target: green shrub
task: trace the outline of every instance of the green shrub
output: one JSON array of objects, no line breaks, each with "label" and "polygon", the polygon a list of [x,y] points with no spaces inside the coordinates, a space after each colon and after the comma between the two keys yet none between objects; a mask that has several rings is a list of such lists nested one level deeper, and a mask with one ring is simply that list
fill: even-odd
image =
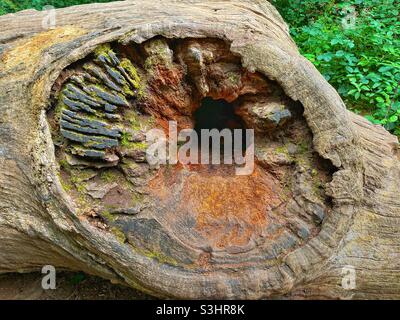
[{"label": "green shrub", "polygon": [[383,125],[389,130],[400,136],[400,104],[399,100],[400,66],[400,22],[399,18],[400,2],[393,0],[370,0],[334,1],[330,0],[282,1],[272,1],[279,10],[291,28],[291,33],[303,54],[313,63],[330,83],[337,89],[349,108],[358,113],[365,115],[371,122]]}]

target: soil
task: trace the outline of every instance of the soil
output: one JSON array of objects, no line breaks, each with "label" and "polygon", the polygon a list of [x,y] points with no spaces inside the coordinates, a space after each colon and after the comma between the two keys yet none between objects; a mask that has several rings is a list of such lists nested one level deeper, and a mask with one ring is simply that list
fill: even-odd
[{"label": "soil", "polygon": [[56,275],[57,287],[53,290],[43,290],[41,284],[43,274],[39,273],[18,274],[16,273],[0,275],[0,300],[141,300],[156,299],[152,297],[135,290],[128,287],[113,284],[106,280],[82,273],[61,272]]}]

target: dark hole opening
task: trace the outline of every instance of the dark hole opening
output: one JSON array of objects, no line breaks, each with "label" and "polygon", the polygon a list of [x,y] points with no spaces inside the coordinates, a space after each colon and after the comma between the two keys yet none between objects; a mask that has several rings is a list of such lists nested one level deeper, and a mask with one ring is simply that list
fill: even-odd
[{"label": "dark hole opening", "polygon": [[[199,143],[201,143],[201,129],[216,129],[221,132],[224,129],[228,129],[233,137],[233,129],[242,129],[240,137],[241,141],[242,151],[246,151],[246,128],[242,118],[235,113],[235,109],[233,104],[223,100],[217,100],[207,97],[202,100],[201,105],[194,113],[195,126],[194,129],[197,133],[199,138]],[[224,139],[221,139],[221,152],[223,151]],[[209,145],[211,146],[211,141]]]}]

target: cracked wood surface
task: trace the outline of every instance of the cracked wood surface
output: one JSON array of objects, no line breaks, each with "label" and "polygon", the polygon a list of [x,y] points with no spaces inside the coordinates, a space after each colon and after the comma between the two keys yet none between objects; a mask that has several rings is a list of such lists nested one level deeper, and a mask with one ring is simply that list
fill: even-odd
[{"label": "cracked wood surface", "polygon": [[[39,270],[44,264],[52,264],[61,269],[80,270],[131,286],[162,297],[195,298],[248,298],[252,299],[274,297],[305,298],[400,298],[400,164],[397,139],[381,128],[348,111],[336,91],[327,83],[310,62],[301,56],[288,33],[288,28],[272,5],[265,1],[159,1],[124,1],[112,3],[88,5],[57,10],[55,30],[42,30],[43,13],[30,10],[0,17],[0,272]],[[92,52],[100,44],[119,40],[122,44],[141,43],[157,35],[167,38],[219,38],[231,43],[231,51],[240,56],[244,67],[253,72],[257,71],[277,82],[291,99],[301,102],[304,108],[304,116],[313,135],[314,148],[320,156],[331,161],[337,169],[328,188],[334,207],[333,213],[324,221],[320,232],[305,245],[283,256],[276,265],[268,268],[259,267],[236,272],[227,269],[203,273],[172,267],[133,251],[122,245],[111,235],[103,233],[75,215],[68,195],[60,185],[54,151],[46,116],[51,87],[63,69]],[[342,288],[342,268],[348,264],[356,268],[356,287],[348,292]]]}]

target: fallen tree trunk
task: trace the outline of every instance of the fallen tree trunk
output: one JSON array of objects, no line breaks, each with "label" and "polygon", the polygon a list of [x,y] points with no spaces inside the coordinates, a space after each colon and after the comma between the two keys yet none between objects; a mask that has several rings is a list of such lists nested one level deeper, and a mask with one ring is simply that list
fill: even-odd
[{"label": "fallen tree trunk", "polygon": [[[277,11],[267,1],[178,1],[124,1],[112,3],[88,5],[57,10],[55,29],[43,30],[43,19],[49,14],[31,10],[0,17],[0,120],[0,272],[32,272],[49,263],[59,269],[79,270],[134,287],[161,297],[255,299],[273,297],[302,298],[400,298],[400,171],[397,139],[383,129],[348,111],[336,92],[307,60],[300,55]],[[236,176],[229,165],[216,166],[204,165],[150,166],[144,158],[144,133],[151,128],[165,128],[169,120],[177,121],[178,128],[255,128],[255,168],[250,176]],[[356,275],[349,287],[345,285],[349,275]],[[209,116],[219,108],[226,111]]]}]

